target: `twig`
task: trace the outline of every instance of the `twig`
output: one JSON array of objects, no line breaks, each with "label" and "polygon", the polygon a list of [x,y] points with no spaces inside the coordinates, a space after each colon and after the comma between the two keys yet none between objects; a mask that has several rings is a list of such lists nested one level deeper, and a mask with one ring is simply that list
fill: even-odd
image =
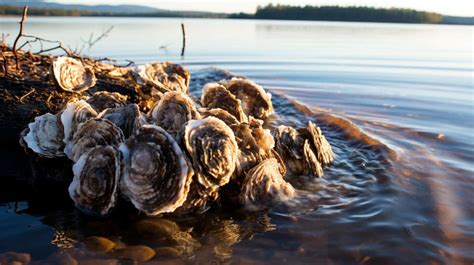
[{"label": "twig", "polygon": [[[72,53],[69,49],[65,48],[62,44],[61,41],[54,40],[50,40],[35,36],[31,35],[21,35],[26,38],[31,38],[31,40],[28,40],[19,47],[18,49],[22,49],[24,46],[29,45],[32,43],[39,42],[40,44],[40,50],[36,52],[35,53],[35,54],[39,54],[57,49],[60,49],[64,51],[67,55],[71,55]],[[57,44],[57,46],[50,48],[44,49],[43,46],[43,42],[52,43]]]},{"label": "twig", "polygon": [[34,92],[35,92],[35,90],[33,87],[31,90],[21,97],[20,97],[19,101],[22,103],[23,103],[23,99],[25,98]]},{"label": "twig", "polygon": [[24,23],[26,19],[27,15],[28,6],[24,6],[22,18],[20,22],[20,29],[19,33],[14,42],[13,47],[13,51],[16,61],[16,69],[18,70],[20,69],[19,64],[17,52],[17,49],[16,49],[18,41],[23,34],[24,28]]},{"label": "twig", "polygon": [[4,77],[8,76],[8,64],[7,59],[4,55],[4,47],[2,47],[1,53],[2,59],[3,57],[3,62],[2,66],[4,74]]},{"label": "twig", "polygon": [[46,103],[46,107],[47,105],[48,109],[51,109],[50,105],[50,101],[52,97],[52,95],[50,95],[47,100]]},{"label": "twig", "polygon": [[186,41],[186,37],[184,23],[181,23],[182,35],[182,46],[181,55],[183,58],[185,51]]}]

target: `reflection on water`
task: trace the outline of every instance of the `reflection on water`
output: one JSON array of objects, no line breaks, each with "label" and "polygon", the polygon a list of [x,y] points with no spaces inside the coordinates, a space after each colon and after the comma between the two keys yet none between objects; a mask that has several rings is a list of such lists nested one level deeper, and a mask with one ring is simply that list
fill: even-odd
[{"label": "reflection on water", "polygon": [[[152,261],[161,262],[270,264],[293,263],[366,264],[471,263],[474,259],[472,252],[474,234],[473,181],[474,140],[472,27],[354,23],[210,20],[190,19],[31,18],[26,32],[54,39],[60,39],[73,47],[92,32],[100,33],[111,25],[115,26],[109,37],[89,51],[92,55],[134,60],[139,63],[158,60],[172,60],[183,63],[192,70],[192,91],[197,92],[205,82],[227,77],[227,73],[215,70],[201,70],[209,66],[219,66],[249,77],[273,91],[276,114],[267,122],[270,127],[280,124],[300,126],[309,120],[316,122],[323,130],[336,155],[335,163],[326,170],[324,178],[315,179],[304,176],[293,176],[290,180],[299,191],[297,199],[266,212],[250,213],[227,208],[210,212],[200,216],[151,218],[139,215],[131,208],[125,207],[109,218],[93,219],[84,216],[74,209],[59,187],[45,187],[32,191],[17,179],[31,175],[29,164],[17,149],[2,149],[1,158],[7,161],[0,188],[0,252],[13,251],[30,253],[34,259],[56,263],[73,258],[81,261],[112,262],[136,254],[135,259],[143,258],[152,249],[156,254]],[[112,247],[108,254],[100,253],[88,244],[92,236],[106,238]],[[184,20],[188,34],[187,54],[184,58],[179,57],[181,36],[179,26]],[[17,29],[13,19],[6,18],[0,30],[14,33]]]}]

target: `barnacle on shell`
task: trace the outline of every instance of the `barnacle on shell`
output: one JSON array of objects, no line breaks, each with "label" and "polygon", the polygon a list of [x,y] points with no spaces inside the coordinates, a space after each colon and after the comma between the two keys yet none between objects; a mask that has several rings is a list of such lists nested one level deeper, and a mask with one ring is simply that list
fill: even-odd
[{"label": "barnacle on shell", "polygon": [[240,195],[240,201],[247,209],[254,210],[258,210],[265,209],[277,203],[285,201],[295,196],[295,190],[292,185],[284,180],[279,167],[281,166],[275,158],[270,158],[260,163],[248,172],[243,183]]},{"label": "barnacle on shell", "polygon": [[181,92],[174,91],[165,93],[158,103],[155,105],[151,111],[151,122],[163,128],[172,135],[176,135],[181,129],[187,121],[200,118],[199,112],[198,112],[194,103],[190,97],[185,94]]},{"label": "barnacle on shell", "polygon": [[99,118],[95,118],[82,123],[74,134],[73,139],[66,144],[65,153],[71,160],[76,161],[79,157],[90,149],[96,146],[104,146],[111,145],[118,148],[125,140],[124,136],[120,128],[113,123],[111,121]]},{"label": "barnacle on shell", "polygon": [[214,117],[209,117],[201,120],[192,120],[188,122],[184,129],[183,138],[184,145],[191,158],[195,172],[197,181],[207,189],[215,190],[219,187],[229,182],[230,177],[234,171],[238,153],[238,148],[234,134],[230,128],[222,121]]},{"label": "barnacle on shell", "polygon": [[241,100],[238,99],[223,86],[217,83],[209,83],[204,86],[202,91],[201,102],[202,106],[210,109],[215,108],[219,108],[225,110],[231,114],[240,122],[246,122],[247,118],[241,106]]},{"label": "barnacle on shell", "polygon": [[69,194],[71,198],[75,203],[76,207],[88,214],[101,215],[105,215],[109,213],[116,204],[117,200],[119,180],[122,172],[123,162],[123,158],[118,148],[111,146],[98,146],[91,149],[80,157],[73,167],[74,178],[69,187]]},{"label": "barnacle on shell", "polygon": [[125,137],[128,138],[137,130],[143,125],[146,124],[146,116],[139,111],[138,105],[134,104],[129,104],[123,107],[113,108],[107,109],[100,113],[99,113],[98,117],[111,121],[121,129]]},{"label": "barnacle on shell", "polygon": [[89,88],[94,86],[96,82],[96,78],[93,71],[89,68],[84,66],[81,61],[73,58],[67,57],[57,57],[53,62],[51,67],[51,71],[54,79],[59,86],[64,90],[70,92],[76,92],[78,93],[88,89]]},{"label": "barnacle on shell", "polygon": [[93,96],[86,100],[96,112],[101,112],[109,108],[115,108],[124,107],[127,103],[127,101],[128,97],[119,93],[115,92],[100,91],[95,93],[94,92]]},{"label": "barnacle on shell", "polygon": [[162,213],[172,212],[183,204],[188,194],[193,172],[192,168],[188,164],[183,153],[173,137],[162,128],[154,125],[145,125],[137,131],[137,134],[126,140],[126,144],[121,146],[121,150],[125,155],[127,166],[122,178],[121,185],[121,190],[125,196],[129,198],[136,208],[149,215],[156,215]]},{"label": "barnacle on shell", "polygon": [[244,112],[247,116],[252,116],[258,119],[266,119],[273,111],[273,107],[271,99],[271,94],[267,93],[263,88],[252,81],[247,79],[239,78],[232,78],[232,79],[219,82],[224,85],[235,97],[241,101],[242,108]]},{"label": "barnacle on shell", "polygon": [[179,91],[184,93],[188,93],[190,76],[189,71],[180,65],[169,62],[163,62],[161,63],[148,64],[137,66],[134,70],[134,72],[137,82],[141,84],[147,84],[152,86],[161,92],[164,93],[171,91]]},{"label": "barnacle on shell", "polygon": [[62,125],[58,116],[47,112],[46,114],[36,117],[34,121],[28,125],[28,127],[22,136],[20,143],[25,147],[29,148],[41,157],[49,158],[60,157],[64,156],[63,150],[64,148],[64,140],[63,142],[64,134]]}]

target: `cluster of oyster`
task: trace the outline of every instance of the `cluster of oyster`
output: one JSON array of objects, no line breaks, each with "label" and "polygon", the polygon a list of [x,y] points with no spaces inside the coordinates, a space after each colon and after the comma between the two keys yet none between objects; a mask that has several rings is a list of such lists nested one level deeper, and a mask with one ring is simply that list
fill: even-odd
[{"label": "cluster of oyster", "polygon": [[[69,193],[77,208],[86,213],[105,216],[115,208],[119,195],[128,200],[139,210],[149,215],[157,215],[163,213],[202,213],[226,194],[236,194],[233,200],[250,209],[264,209],[295,196],[295,190],[285,177],[302,174],[323,175],[322,168],[333,160],[332,149],[320,129],[310,122],[307,128],[296,129],[285,126],[276,127],[273,134],[264,127],[265,121],[273,111],[271,96],[262,87],[247,79],[235,78],[205,85],[200,99],[194,101],[189,94],[189,72],[180,66],[167,62],[147,65],[131,69],[138,84],[143,84],[142,91],[153,93],[155,100],[148,111],[139,107],[140,102],[131,103],[124,95],[102,91],[89,96],[82,96],[68,103],[64,109],[56,114],[48,113],[38,117],[23,131],[20,142],[23,146],[43,158],[67,157],[73,161],[73,179],[69,187]],[[83,75],[91,75],[90,71],[53,71],[55,79],[87,80]],[[64,67],[61,63],[71,60],[59,58],[53,64],[53,68]],[[69,87],[70,91],[82,90],[85,82],[77,82],[81,88]],[[234,192],[222,193],[226,186],[233,186]],[[69,83],[56,80],[61,84]]]}]

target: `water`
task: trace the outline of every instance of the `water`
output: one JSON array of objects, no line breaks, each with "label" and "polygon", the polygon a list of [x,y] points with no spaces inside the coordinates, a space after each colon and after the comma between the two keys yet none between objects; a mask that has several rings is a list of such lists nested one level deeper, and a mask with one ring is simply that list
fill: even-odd
[{"label": "water", "polygon": [[[473,162],[474,158],[473,26],[383,24],[375,23],[299,22],[239,20],[127,18],[29,18],[26,30],[28,34],[61,41],[71,47],[80,47],[92,32],[97,36],[108,28],[114,26],[109,36],[83,52],[93,56],[113,58],[124,64],[127,59],[139,63],[170,60],[183,64],[192,71],[196,88],[201,77],[219,77],[221,73],[208,67],[220,67],[251,78],[273,93],[278,119],[273,119],[270,124],[303,125],[308,119],[317,122],[335,149],[336,159],[321,180],[303,177],[291,179],[301,195],[294,205],[281,206],[265,213],[249,213],[238,211],[215,211],[199,217],[171,220],[203,245],[188,256],[190,262],[274,263],[387,264],[440,263],[469,264],[473,262],[474,230]],[[28,199],[27,194],[6,191],[0,202],[0,251],[21,251],[32,253],[34,259],[45,259],[62,248],[79,245],[78,241],[89,235],[104,235],[131,244],[147,244],[151,246],[165,246],[170,244],[144,238],[134,227],[144,217],[131,214],[104,220],[91,220],[71,208],[70,204]],[[15,35],[17,30],[16,18],[1,18],[0,31]],[[185,24],[187,33],[186,54],[181,58],[181,21]],[[14,189],[16,183],[9,183],[6,189]]]}]

